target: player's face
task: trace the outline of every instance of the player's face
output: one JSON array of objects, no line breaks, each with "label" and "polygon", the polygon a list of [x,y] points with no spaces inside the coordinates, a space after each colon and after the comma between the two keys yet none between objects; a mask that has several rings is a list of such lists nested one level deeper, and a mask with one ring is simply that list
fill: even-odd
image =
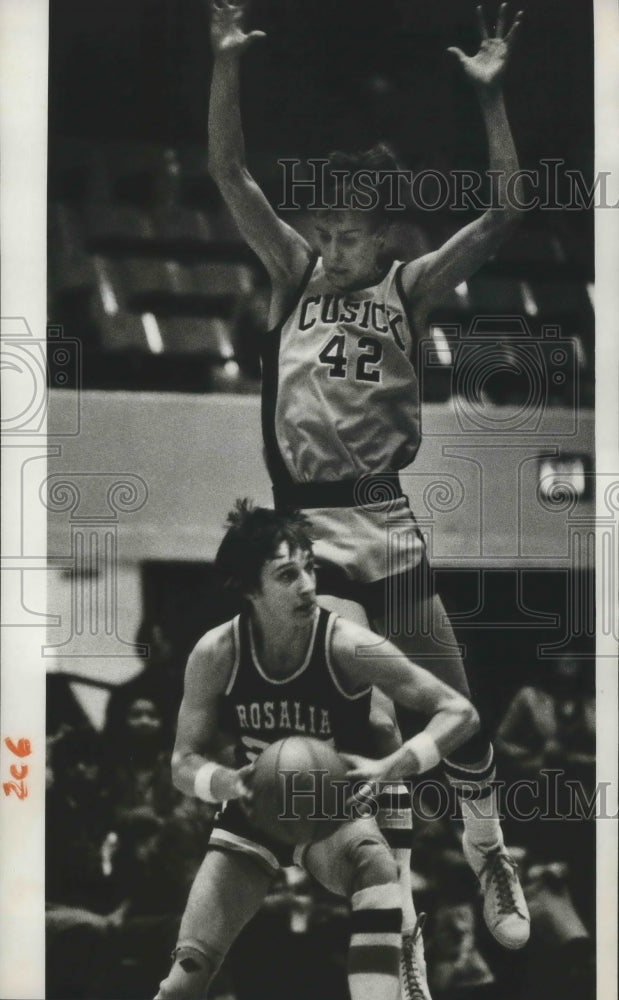
[{"label": "player's face", "polygon": [[316,582],[312,552],[296,549],[291,551],[287,542],[282,542],[273,558],[266,563],[262,570],[259,590],[249,597],[257,611],[272,621],[284,621],[302,624],[313,619],[316,606]]},{"label": "player's face", "polygon": [[320,215],[315,221],[315,231],[319,251],[322,256],[327,279],[335,289],[344,291],[349,288],[360,287],[377,277],[381,269],[380,258],[384,245],[385,233],[384,226],[376,227],[376,220],[369,212],[347,209],[328,212]]}]

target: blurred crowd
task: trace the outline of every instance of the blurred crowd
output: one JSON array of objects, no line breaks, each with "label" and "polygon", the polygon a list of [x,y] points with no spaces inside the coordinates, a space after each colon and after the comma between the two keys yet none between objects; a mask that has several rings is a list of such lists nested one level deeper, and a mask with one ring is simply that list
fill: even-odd
[{"label": "blurred crowd", "polygon": [[[203,856],[213,816],[211,808],[178,792],[171,782],[170,761],[174,720],[179,694],[177,679],[152,666],[135,680],[112,690],[101,732],[87,724],[60,724],[48,737],[46,870],[47,888],[47,997],[51,1000],[149,998],[166,973],[189,887]],[[595,705],[589,665],[566,657],[547,670],[547,681],[516,691],[495,736],[500,778],[513,788],[515,782],[540,782],[521,797],[504,796],[506,840],[518,861],[532,917],[532,938],[523,952],[509,953],[498,948],[483,925],[475,880],[462,858],[457,824],[450,820],[451,806],[438,814],[431,795],[417,797],[412,875],[418,910],[428,913],[424,933],[433,1000],[587,1000],[595,995],[594,930],[595,884],[594,823],[582,815],[595,790]],[[297,868],[283,871],[259,914],[242,933],[211,991],[211,1000],[262,1000],[277,995],[313,1000],[318,996],[345,1000],[348,911],[343,901],[329,895]],[[569,782],[578,784],[579,816]]]},{"label": "blurred crowd", "polygon": [[48,741],[46,869],[48,961],[47,965],[48,997],[151,997],[158,977],[164,975],[189,887],[203,855],[212,815],[206,805],[181,795],[172,785],[170,773],[170,735],[163,712],[148,685],[132,684],[111,693],[103,732],[87,727],[62,727]]}]

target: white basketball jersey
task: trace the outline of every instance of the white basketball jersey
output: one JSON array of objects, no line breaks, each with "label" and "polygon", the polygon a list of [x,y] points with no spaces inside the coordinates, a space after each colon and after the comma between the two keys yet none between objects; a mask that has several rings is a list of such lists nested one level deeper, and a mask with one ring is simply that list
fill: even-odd
[{"label": "white basketball jersey", "polygon": [[290,477],[294,483],[334,481],[401,469],[412,461],[420,444],[419,382],[411,359],[417,348],[406,312],[401,285],[402,262],[395,261],[376,285],[335,294],[325,278],[322,257],[310,268],[296,305],[279,329],[266,336],[274,339],[265,352],[263,396],[263,427],[267,462],[273,480]]}]

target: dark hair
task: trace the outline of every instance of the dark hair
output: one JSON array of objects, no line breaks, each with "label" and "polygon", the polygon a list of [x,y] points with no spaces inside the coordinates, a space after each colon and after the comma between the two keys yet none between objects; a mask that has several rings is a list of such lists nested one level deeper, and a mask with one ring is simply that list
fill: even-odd
[{"label": "dark hair", "polygon": [[167,736],[165,729],[165,717],[160,697],[152,684],[143,674],[126,683],[112,688],[106,709],[103,730],[103,735],[110,757],[120,756],[124,754],[129,731],[127,721],[131,709],[135,702],[144,700],[152,703],[162,722],[161,742],[163,747]]},{"label": "dark hair", "polygon": [[103,741],[100,733],[90,726],[81,726],[62,731],[57,737],[50,742],[50,764],[56,775],[63,775],[69,767],[79,761],[90,763],[101,763],[103,751]]},{"label": "dark hair", "polygon": [[[401,169],[393,152],[385,143],[380,143],[368,150],[349,153],[335,150],[329,154],[324,176],[325,180],[323,195],[325,201],[330,205],[337,204],[338,194],[342,189],[342,177],[334,172],[339,171],[347,171],[350,176],[361,171],[367,171],[379,174],[387,174]],[[377,227],[390,220],[390,212],[387,206],[392,198],[391,185],[379,179],[374,189],[378,199],[376,207],[368,210],[368,214],[373,217]],[[343,186],[346,202],[350,193],[350,178],[344,178]],[[337,211],[336,207],[325,211]]]},{"label": "dark hair", "polygon": [[291,550],[312,551],[312,543],[310,523],[300,511],[288,511],[282,512],[254,506],[249,499],[237,500],[226,521],[228,529],[219,547],[215,561],[215,567],[227,587],[236,590],[242,597],[259,588],[261,572],[266,562],[274,557],[281,542],[287,542]]}]

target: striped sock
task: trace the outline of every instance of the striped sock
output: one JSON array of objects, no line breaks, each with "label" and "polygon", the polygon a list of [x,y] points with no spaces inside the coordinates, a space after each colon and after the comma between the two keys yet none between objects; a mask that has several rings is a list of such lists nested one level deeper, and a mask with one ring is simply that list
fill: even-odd
[{"label": "striped sock", "polygon": [[397,1000],[399,992],[399,966],[400,962],[402,913],[400,903],[400,891],[397,883],[388,883],[360,889],[352,895],[352,927],[348,961],[349,987],[352,1000]]},{"label": "striped sock", "polygon": [[413,931],[417,921],[417,915],[414,906],[412,892],[411,866],[412,822],[411,796],[409,788],[401,783],[381,787],[378,797],[379,810],[376,819],[379,827],[389,846],[398,867],[403,920],[402,929],[404,933]]},{"label": "striped sock", "polygon": [[476,763],[464,763],[445,759],[443,763],[445,774],[450,785],[454,788],[461,808],[466,837],[469,843],[486,848],[496,846],[504,842],[500,825],[496,789],[493,783],[495,779],[495,770],[493,746],[489,744],[486,756]]}]

